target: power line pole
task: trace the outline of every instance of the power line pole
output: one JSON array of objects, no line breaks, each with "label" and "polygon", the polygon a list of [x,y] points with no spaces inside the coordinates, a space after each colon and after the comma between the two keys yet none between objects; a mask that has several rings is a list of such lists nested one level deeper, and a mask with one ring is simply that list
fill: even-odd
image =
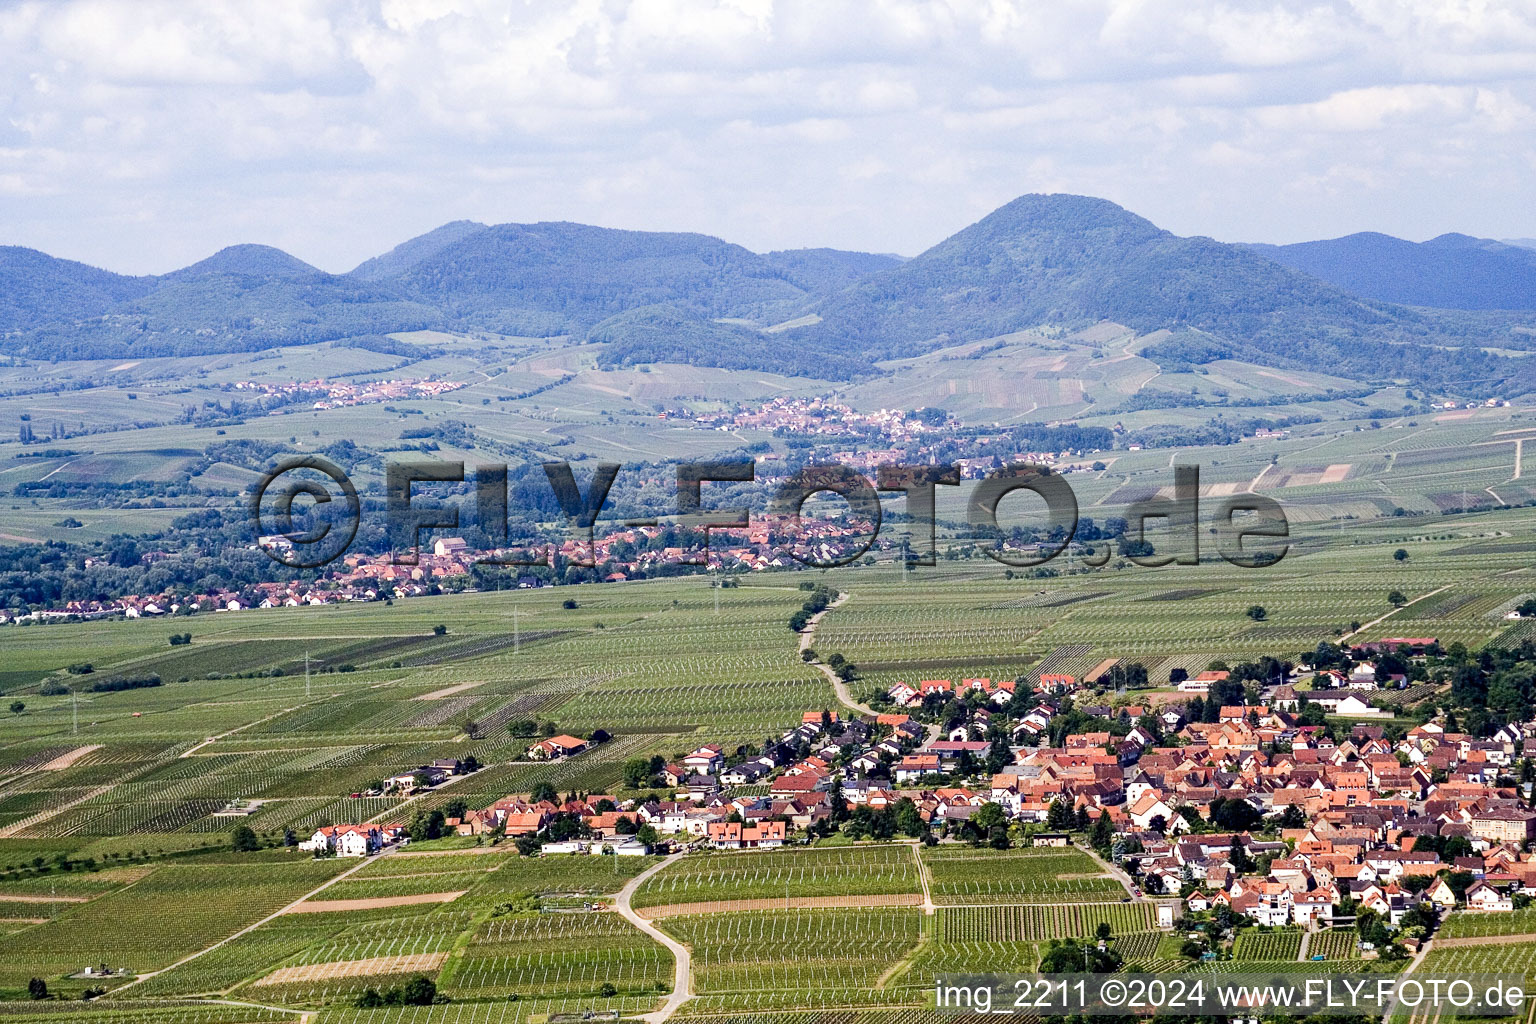
[{"label": "power line pole", "polygon": [[306,699],[309,699],[311,692],[310,657],[309,653],[306,649],[305,662],[305,672],[306,694]]}]

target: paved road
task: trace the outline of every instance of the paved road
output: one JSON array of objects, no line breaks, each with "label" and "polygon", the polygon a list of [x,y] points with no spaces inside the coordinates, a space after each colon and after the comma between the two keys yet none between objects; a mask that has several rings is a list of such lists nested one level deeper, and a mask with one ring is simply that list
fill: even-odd
[{"label": "paved road", "polygon": [[628,921],[668,949],[674,957],[674,978],[671,993],[660,1008],[641,1017],[650,1024],[662,1024],[677,1012],[681,1005],[693,997],[691,973],[691,954],[688,948],[636,913],[630,903],[634,893],[645,880],[685,855],[677,852],[628,881],[615,896],[614,909]]},{"label": "paved road", "polygon": [[1127,872],[1101,857],[1097,851],[1090,846],[1084,845],[1076,848],[1080,849],[1099,865],[1105,872],[1121,884],[1127,895],[1138,901],[1150,900],[1150,897],[1136,897],[1134,883],[1130,876]]},{"label": "paved road", "polygon": [[[878,714],[874,709],[855,700],[848,686],[835,671],[818,658],[809,663],[820,671],[832,685],[838,700],[844,707],[865,715],[874,716]],[[817,627],[824,616],[847,601],[850,595],[841,591],[826,608],[810,617],[800,637],[799,650],[803,652],[813,647]],[[940,726],[936,724],[925,725],[927,732],[926,742],[931,743],[940,737]]]}]

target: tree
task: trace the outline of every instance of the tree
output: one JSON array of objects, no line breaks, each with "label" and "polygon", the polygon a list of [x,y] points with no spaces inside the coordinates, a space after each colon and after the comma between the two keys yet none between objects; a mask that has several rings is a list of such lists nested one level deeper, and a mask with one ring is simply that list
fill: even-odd
[{"label": "tree", "polygon": [[255,851],[261,848],[257,833],[248,825],[243,824],[236,827],[231,833],[231,849],[238,853]]},{"label": "tree", "polygon": [[406,982],[401,991],[401,1002],[406,1005],[431,1005],[436,1001],[437,993],[435,982],[426,976],[417,976]]},{"label": "tree", "polygon": [[19,715],[24,711],[26,706],[24,702],[18,700],[16,701],[12,701],[9,706],[11,713]]},{"label": "tree", "polygon": [[1113,839],[1113,830],[1107,814],[1101,812],[1094,824],[1089,835],[1089,844],[1103,855],[1108,855],[1112,849]]},{"label": "tree", "polygon": [[928,825],[922,820],[920,812],[916,805],[910,798],[903,797],[895,804],[895,824],[898,831],[911,838],[918,838],[929,833]]},{"label": "tree", "polygon": [[984,833],[989,833],[993,828],[1006,826],[1006,815],[1002,808],[996,803],[988,802],[983,804],[974,811],[970,819],[971,823]]},{"label": "tree", "polygon": [[1247,853],[1240,836],[1234,835],[1231,844],[1229,858],[1229,864],[1234,873],[1241,875],[1252,871],[1254,866],[1252,860]]},{"label": "tree", "polygon": [[1387,601],[1395,607],[1401,607],[1405,605],[1407,601],[1406,597],[1401,591],[1393,590],[1387,596]]},{"label": "tree", "polygon": [[1061,798],[1054,799],[1048,808],[1047,823],[1048,827],[1056,831],[1068,831],[1075,822],[1075,817],[1070,807]]},{"label": "tree", "polygon": [[28,983],[28,991],[29,997],[33,1000],[43,1000],[48,998],[48,988],[46,983],[42,978],[32,977]]},{"label": "tree", "polygon": [[411,824],[409,831],[412,842],[424,842],[441,838],[445,833],[446,815],[440,810],[434,810],[430,812],[418,814]]},{"label": "tree", "polygon": [[433,626],[433,634],[439,636],[445,635],[448,631],[446,625],[442,624],[438,624]]},{"label": "tree", "polygon": [[629,788],[636,789],[649,785],[652,775],[650,758],[638,757],[626,761],[623,767],[623,776],[626,784]]},{"label": "tree", "polygon": [[1401,562],[1406,561],[1409,557],[1409,553],[1404,548],[1398,548],[1393,553],[1394,560]]},{"label": "tree", "polygon": [[1267,611],[1262,605],[1252,605],[1247,609],[1246,614],[1252,621],[1263,621],[1267,616]]},{"label": "tree", "polygon": [[535,802],[547,801],[558,804],[559,797],[558,792],[553,784],[546,781],[535,784],[530,794],[530,801]]}]

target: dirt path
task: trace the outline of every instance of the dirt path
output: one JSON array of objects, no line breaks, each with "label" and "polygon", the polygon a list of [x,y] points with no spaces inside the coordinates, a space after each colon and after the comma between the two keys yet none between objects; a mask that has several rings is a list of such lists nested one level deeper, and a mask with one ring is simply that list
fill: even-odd
[{"label": "dirt path", "polygon": [[78,747],[57,757],[40,767],[39,771],[58,771],[69,767],[88,754],[102,748],[102,744],[92,744]]},{"label": "dirt path", "polygon": [[467,890],[447,892],[418,894],[390,897],[305,901],[290,907],[287,914],[305,914],[358,911],[416,905],[449,903],[464,895]]},{"label": "dirt path", "polygon": [[[1430,939],[1422,944],[1419,950],[1409,962],[1398,976],[1402,978],[1407,977],[1420,967],[1430,950],[1438,942],[1451,942],[1457,940],[1438,940]],[[1382,1017],[1382,1024],[1390,1024],[1398,1006],[1398,1000],[1394,997],[1385,1008]]]},{"label": "dirt path", "polygon": [[398,974],[433,971],[442,965],[449,954],[445,951],[431,953],[374,957],[359,960],[300,965],[278,969],[252,983],[253,988],[297,982],[368,976],[379,974]]},{"label": "dirt path", "polygon": [[[844,707],[864,715],[874,716],[878,714],[874,709],[855,700],[848,686],[836,672],[818,658],[808,663],[819,670],[833,687],[838,700]],[[817,628],[825,615],[844,604],[851,595],[846,592],[840,592],[826,608],[810,617],[800,636],[799,651],[803,652],[813,648]],[[925,725],[927,732],[926,743],[931,743],[940,737],[940,727],[936,724]]]},{"label": "dirt path", "polygon": [[926,915],[935,915],[937,909],[931,895],[931,880],[928,867],[921,857],[921,844],[913,843],[912,852],[916,865],[919,879],[922,889],[922,906]]},{"label": "dirt path", "polygon": [[1529,943],[1536,939],[1536,934],[1530,933],[1492,936],[1476,936],[1449,938],[1440,938],[1433,940],[1437,948],[1447,948],[1477,945],[1493,945]]},{"label": "dirt path", "polygon": [[228,944],[288,913],[293,907],[312,899],[320,893],[350,876],[366,866],[392,854],[396,848],[389,848],[377,856],[359,858],[357,863],[327,880],[312,890],[269,915],[200,950],[186,956],[166,967],[139,975],[129,982],[113,990],[114,996],[150,978],[174,969]]},{"label": "dirt path", "polygon": [[1340,637],[1338,642],[1343,643],[1381,623],[1406,608],[1449,589],[1452,585],[1446,585],[1409,600],[1404,604],[1371,621],[1364,624],[1358,629]]},{"label": "dirt path", "polygon": [[691,972],[691,952],[687,947],[662,931],[632,908],[631,903],[633,894],[644,881],[664,868],[686,855],[677,852],[628,881],[615,896],[614,910],[646,934],[667,948],[674,955],[674,976],[672,990],[661,1007],[641,1018],[651,1024],[662,1024],[675,1014],[682,1005],[693,997]]},{"label": "dirt path", "polygon": [[1313,932],[1309,929],[1302,932],[1302,939],[1298,951],[1297,960],[1301,962],[1307,961],[1309,953],[1310,939]]},{"label": "dirt path", "polygon": [[653,921],[673,917],[701,914],[743,912],[788,909],[810,909],[864,907],[915,907],[924,905],[924,896],[916,893],[896,894],[808,897],[741,899],[672,904],[638,908],[635,912],[642,918]]},{"label": "dirt path", "polygon": [[1252,480],[1247,487],[1247,493],[1256,493],[1257,487],[1264,477],[1270,470],[1274,468],[1274,464],[1272,463],[1264,466],[1261,470]]},{"label": "dirt path", "polygon": [[[219,740],[272,720],[286,714],[317,702],[317,700],[310,700],[302,704],[281,710],[272,714],[221,733],[207,738],[182,753],[179,757],[184,758],[192,756],[195,752]],[[337,693],[332,693],[318,699],[318,701],[330,700],[341,695]]]}]

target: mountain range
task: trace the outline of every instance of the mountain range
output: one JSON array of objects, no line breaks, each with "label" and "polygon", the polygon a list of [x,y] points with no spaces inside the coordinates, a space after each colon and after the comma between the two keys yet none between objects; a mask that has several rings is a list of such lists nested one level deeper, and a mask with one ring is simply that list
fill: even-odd
[{"label": "mountain range", "polygon": [[1529,241],[1500,242],[1451,232],[1418,244],[1379,233],[1365,232],[1334,239],[1279,246],[1251,246],[1255,251],[1297,270],[1304,271],[1362,297],[1406,305],[1471,310],[1536,309],[1536,252]]},{"label": "mountain range", "polygon": [[1070,195],[1026,195],[912,258],[816,248],[763,253],[702,234],[617,230],[563,222],[491,225],[457,220],[336,276],[275,248],[240,244],[165,276],[127,277],[23,248],[0,248],[0,351],[42,360],[200,354],[359,338],[430,327],[601,342],[600,362],[616,365],[669,361],[847,379],[878,373],[877,362],[1042,325],[1081,326],[1109,319],[1142,332],[1173,332],[1142,354],[1170,368],[1232,357],[1271,366],[1319,369],[1364,381],[1391,379],[1505,394],[1536,390],[1536,376],[1512,350],[1536,349],[1536,250],[1453,234],[1418,244],[1372,233],[1288,246],[1240,245],[1172,234],[1106,200]]}]

